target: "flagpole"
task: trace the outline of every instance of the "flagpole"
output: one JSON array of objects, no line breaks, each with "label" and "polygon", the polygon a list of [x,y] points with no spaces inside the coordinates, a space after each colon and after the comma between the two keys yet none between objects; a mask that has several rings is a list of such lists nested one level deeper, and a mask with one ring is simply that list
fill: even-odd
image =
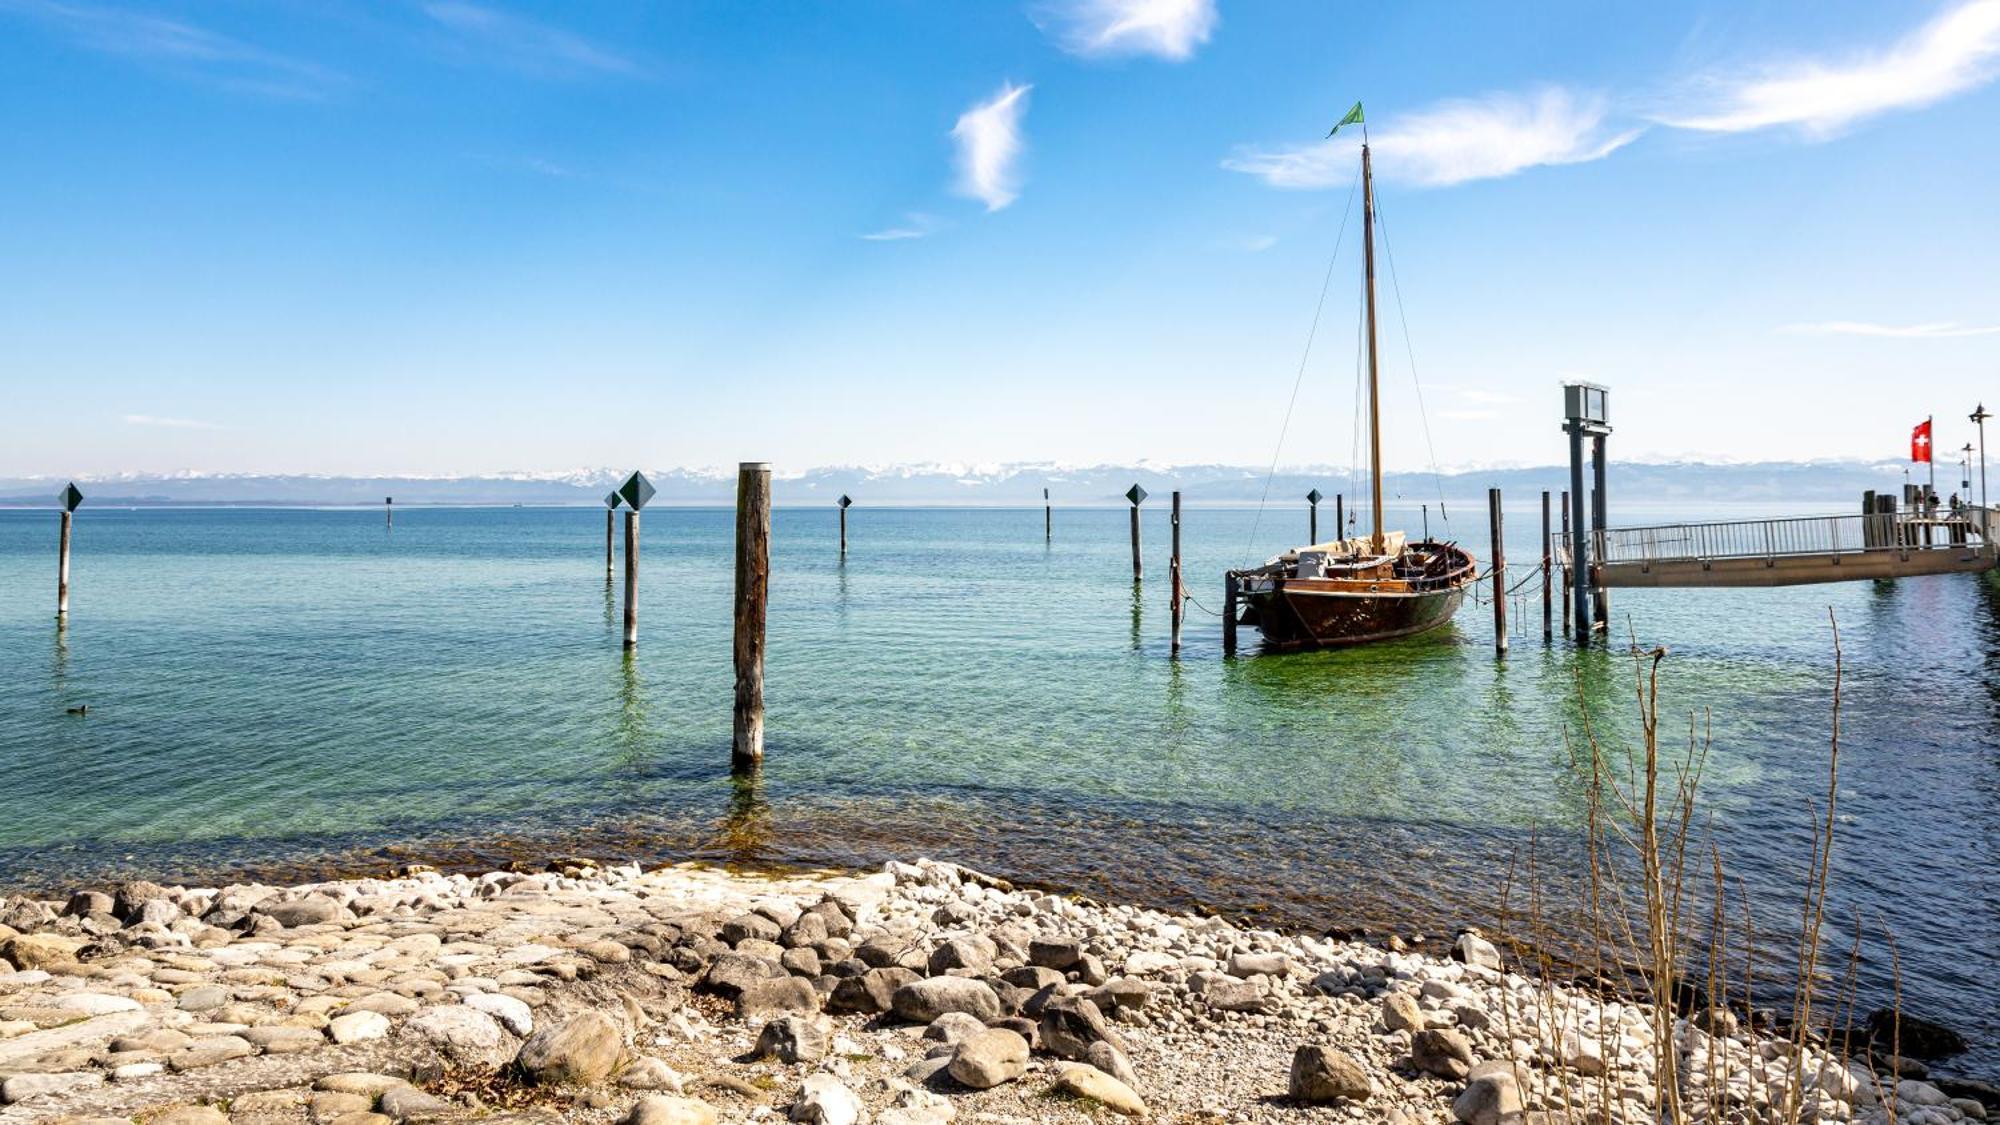
[{"label": "flagpole", "polygon": [[1926,429],[1930,439],[1926,447],[1927,462],[1929,467],[1929,490],[1926,500],[1926,508],[1934,504],[1935,488],[1935,461],[1934,448],[1936,437],[1934,427],[1934,416],[1927,416]]}]

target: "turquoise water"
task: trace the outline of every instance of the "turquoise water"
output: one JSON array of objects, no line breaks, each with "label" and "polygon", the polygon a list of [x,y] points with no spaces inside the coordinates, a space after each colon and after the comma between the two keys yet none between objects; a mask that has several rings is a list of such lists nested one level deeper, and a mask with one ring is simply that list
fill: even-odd
[{"label": "turquoise water", "polygon": [[[183,878],[364,868],[402,857],[486,864],[556,852],[858,861],[922,851],[1096,893],[1213,907],[1301,924],[1438,928],[1488,917],[1530,841],[1559,853],[1583,815],[1566,745],[1585,707],[1617,739],[1636,728],[1630,657],[1542,644],[1537,604],[1504,663],[1494,659],[1489,609],[1469,604],[1447,631],[1359,651],[1222,659],[1218,619],[1193,608],[1180,660],[1168,655],[1165,511],[1148,509],[1146,584],[1131,584],[1124,510],[1060,510],[1048,545],[1038,510],[853,510],[847,561],[837,559],[832,509],[776,512],[769,642],[767,771],[754,791],[729,782],[731,512],[656,508],[645,515],[640,649],[627,661],[618,645],[620,609],[603,571],[603,512],[568,509],[401,509],[390,532],[378,510],[103,510],[79,512],[71,626],[53,628],[55,515],[0,511],[0,885],[67,885],[126,872]],[[1906,1004],[1968,1031],[1989,1063],[1999,1031],[2000,591],[1984,579],[1958,576],[1764,591],[1616,591],[1617,632],[1671,648],[1662,684],[1669,729],[1706,708],[1714,729],[1704,802],[1731,867],[1773,919],[1790,912],[1811,846],[1809,805],[1824,795],[1832,674],[1828,607],[1839,617],[1845,657],[1841,823],[1831,915],[1894,931]],[[1303,537],[1303,514],[1191,508],[1184,525],[1190,588],[1217,609],[1221,573]],[[1533,558],[1538,512],[1510,511],[1510,556]],[[1863,985],[1879,998],[1891,986],[1885,947],[1863,964]],[[1456,532],[1485,559],[1485,527],[1463,517]]]}]

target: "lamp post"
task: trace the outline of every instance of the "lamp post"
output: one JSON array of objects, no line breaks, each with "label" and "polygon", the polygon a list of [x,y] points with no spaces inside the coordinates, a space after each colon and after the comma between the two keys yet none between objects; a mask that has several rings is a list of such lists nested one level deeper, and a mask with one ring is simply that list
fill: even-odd
[{"label": "lamp post", "polygon": [[1984,422],[1991,416],[1980,403],[1969,419],[1978,425],[1979,439],[1979,461],[1981,492],[1981,507],[1985,508],[1988,504],[1984,450]]}]

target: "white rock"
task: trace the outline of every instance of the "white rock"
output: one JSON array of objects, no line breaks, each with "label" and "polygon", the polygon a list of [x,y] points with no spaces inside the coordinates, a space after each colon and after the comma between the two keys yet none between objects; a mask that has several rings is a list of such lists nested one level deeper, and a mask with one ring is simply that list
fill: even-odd
[{"label": "white rock", "polygon": [[514,997],[495,992],[480,992],[467,995],[460,1001],[464,1006],[486,1013],[496,1018],[511,1032],[517,1036],[525,1038],[531,1035],[534,1029],[533,1011],[526,1003]]},{"label": "white rock", "polygon": [[328,1024],[327,1031],[330,1039],[337,1044],[346,1044],[382,1038],[388,1034],[391,1025],[388,1017],[374,1011],[359,1011],[346,1013],[333,1017]]},{"label": "white rock", "polygon": [[862,1112],[858,1097],[850,1089],[830,1074],[816,1073],[805,1079],[799,1096],[790,1109],[790,1120],[811,1125],[856,1125]]}]

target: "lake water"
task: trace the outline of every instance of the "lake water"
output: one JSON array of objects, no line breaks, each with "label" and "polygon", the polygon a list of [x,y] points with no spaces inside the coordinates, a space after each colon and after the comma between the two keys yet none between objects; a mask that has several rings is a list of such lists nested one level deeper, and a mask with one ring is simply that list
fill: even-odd
[{"label": "lake water", "polygon": [[[1558,854],[1576,837],[1583,808],[1568,749],[1584,707],[1622,745],[1637,727],[1630,656],[1541,642],[1538,604],[1505,662],[1494,660],[1489,610],[1468,604],[1452,627],[1420,639],[1337,653],[1221,657],[1219,620],[1193,608],[1180,660],[1168,654],[1165,510],[1148,507],[1146,584],[1133,590],[1123,509],[1059,510],[1047,545],[1040,510],[852,510],[850,557],[837,559],[832,509],[776,512],[769,637],[767,770],[755,790],[730,783],[732,513],[659,507],[645,514],[640,650],[627,661],[602,560],[603,512],[573,509],[406,509],[388,531],[379,510],[104,510],[78,513],[71,626],[54,629],[55,515],[0,511],[0,886],[55,888],[127,874],[188,880],[370,869],[408,858],[483,865],[554,854],[864,862],[925,852],[1071,889],[1309,926],[1360,925],[1435,933],[1495,916],[1503,887],[1531,844]],[[1956,1068],[1993,1076],[2000,1056],[2000,588],[1983,578],[1955,576],[1761,591],[1616,591],[1616,630],[1672,649],[1663,668],[1663,727],[1705,708],[1714,732],[1703,803],[1728,864],[1769,918],[1793,917],[1825,782],[1833,670],[1829,606],[1844,642],[1843,748],[1830,941],[1842,966],[1854,919],[1895,936],[1905,1008],[1952,1023],[1978,1045]],[[1303,513],[1191,508],[1184,523],[1190,589],[1217,609],[1221,574],[1303,537]],[[1864,1005],[1885,1000],[1894,982],[1885,943],[1871,935],[1860,970]],[[1539,511],[1510,511],[1510,557],[1533,559]],[[1466,504],[1452,532],[1486,557],[1484,517]]]}]

